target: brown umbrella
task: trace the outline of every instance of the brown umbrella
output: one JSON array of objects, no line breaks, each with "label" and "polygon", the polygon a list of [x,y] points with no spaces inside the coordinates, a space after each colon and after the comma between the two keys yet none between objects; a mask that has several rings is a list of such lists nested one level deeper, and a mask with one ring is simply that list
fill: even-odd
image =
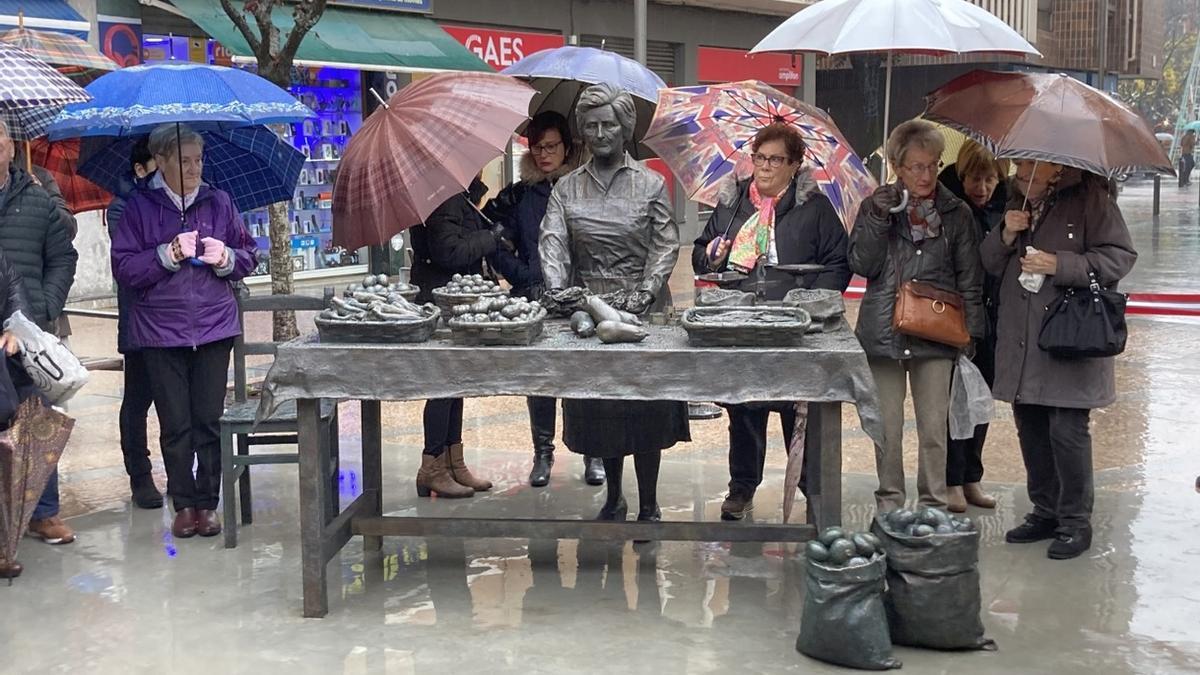
[{"label": "brown umbrella", "polygon": [[1141,169],[1152,170],[1174,175],[1171,163],[1148,124],[1135,111],[1104,93],[1064,74],[1034,74],[976,70],[953,80],[927,96],[924,117],[951,127],[981,142],[1000,158],[1037,160],[1062,164],[1109,177]]},{"label": "brown umbrella", "polygon": [[336,245],[352,250],[363,246],[383,243],[399,232],[423,222],[441,203],[467,188],[484,165],[503,153],[516,127],[528,117],[528,106],[535,92],[530,86],[510,77],[491,73],[450,73],[435,75],[404,87],[369,117],[350,141],[338,168],[333,197],[333,240]]},{"label": "brown umbrella", "polygon": [[75,421],[62,413],[43,405],[39,398],[33,397],[20,404],[9,430],[0,435],[0,565],[10,565],[15,563],[18,546],[40,497],[66,445]]},{"label": "brown umbrella", "polygon": [[783,524],[789,523],[795,500],[795,494],[798,487],[805,460],[805,445],[807,430],[808,404],[804,402],[794,403],[795,419],[791,443],[787,451],[788,455],[785,473],[785,483],[783,487]]}]

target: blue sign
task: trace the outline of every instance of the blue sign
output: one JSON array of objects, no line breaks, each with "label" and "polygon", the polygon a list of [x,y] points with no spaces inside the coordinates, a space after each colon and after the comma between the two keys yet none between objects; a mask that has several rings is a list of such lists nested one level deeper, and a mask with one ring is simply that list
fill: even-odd
[{"label": "blue sign", "polygon": [[432,0],[330,0],[329,4],[398,11],[428,13],[432,13]]}]

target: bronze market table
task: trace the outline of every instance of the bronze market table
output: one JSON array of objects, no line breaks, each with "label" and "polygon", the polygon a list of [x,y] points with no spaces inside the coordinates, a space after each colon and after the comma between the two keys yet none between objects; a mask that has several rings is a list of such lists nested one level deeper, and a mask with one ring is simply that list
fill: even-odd
[{"label": "bronze market table", "polygon": [[[692,541],[804,541],[841,520],[841,403],[855,403],[864,432],[878,443],[882,438],[882,424],[875,389],[865,355],[845,321],[837,330],[807,335],[800,347],[742,347],[700,348],[689,346],[685,330],[676,326],[649,326],[650,337],[639,343],[607,345],[574,337],[565,321],[548,321],[542,336],[531,346],[455,346],[443,330],[430,341],[416,344],[322,344],[314,334],[280,346],[264,387],[260,416],[286,400],[297,400],[299,428],[299,483],[304,617],[323,617],[327,612],[326,565],[352,537],[362,535],[366,552],[380,551],[383,536],[432,536],[675,540]],[[809,401],[808,435],[819,443],[819,452],[807,452],[809,524],[769,524],[713,522],[608,522],[576,520],[420,517],[386,517],[383,510],[381,401],[533,395],[578,399],[699,400],[732,403],[759,401]],[[328,508],[337,497],[326,474],[329,449],[320,442],[319,399],[360,400],[362,413],[362,493],[343,510]]]}]

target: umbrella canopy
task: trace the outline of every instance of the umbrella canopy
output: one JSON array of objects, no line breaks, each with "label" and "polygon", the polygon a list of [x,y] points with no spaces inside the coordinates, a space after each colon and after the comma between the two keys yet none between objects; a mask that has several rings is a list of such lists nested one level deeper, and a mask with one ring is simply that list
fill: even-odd
[{"label": "umbrella canopy", "polygon": [[385,107],[375,111],[351,139],[339,165],[333,195],[333,243],[351,250],[367,245],[383,243],[401,231],[424,221],[442,202],[466,188],[486,163],[503,153],[516,127],[528,117],[529,103],[535,92],[531,87],[512,78],[493,73],[449,73],[436,75],[404,87],[389,100]]},{"label": "umbrella canopy", "polygon": [[67,66],[95,70],[109,71],[118,69],[119,65],[86,42],[74,36],[58,32],[51,32],[19,27],[0,34],[0,42],[15,45],[44,62],[57,66]]},{"label": "umbrella canopy", "polygon": [[807,146],[805,161],[812,169],[814,177],[837,211],[847,229],[852,226],[860,202],[875,189],[876,184],[835,124],[824,111],[802,102],[758,81],[746,81],[719,85],[682,87],[662,90],[655,116],[644,141],[667,163],[693,199],[711,205],[716,205],[721,182],[728,177],[745,177],[752,173],[751,140],[761,128],[777,122],[787,123],[799,131]]},{"label": "umbrella canopy", "polygon": [[49,106],[88,101],[92,97],[89,93],[56,70],[52,66],[19,48],[5,43],[0,43],[0,72],[4,75],[0,80],[0,110],[11,110]]},{"label": "umbrella canopy", "polygon": [[928,95],[925,117],[958,130],[984,144],[1000,158],[1038,160],[1067,165],[1109,177],[1139,169],[1148,169],[1174,175],[1171,163],[1148,124],[1135,111],[1104,93],[1066,75],[994,72],[975,70],[954,80]]},{"label": "umbrella canopy", "polygon": [[[238,210],[243,212],[292,198],[305,160],[305,155],[264,126],[250,126],[221,131],[200,131],[204,141],[203,179],[210,185],[230,193]],[[84,138],[78,174],[110,192],[119,193],[123,182],[129,180],[131,150],[139,138],[135,136]]]},{"label": "umbrella canopy", "polygon": [[86,89],[94,97],[90,102],[66,106],[50,127],[49,134],[55,140],[68,137],[105,135],[112,136],[145,133],[164,123],[185,123],[206,129],[227,129],[241,126],[302,121],[315,116],[313,112],[282,89],[265,79],[240,69],[189,63],[168,63],[134,66],[114,71],[96,79]]},{"label": "umbrella canopy", "polygon": [[78,213],[107,207],[113,197],[110,193],[78,173],[81,139],[67,139],[53,143],[42,137],[30,143],[29,150],[32,163],[44,168],[52,175],[60,189],[71,213]]},{"label": "umbrella canopy", "polygon": [[1200,121],[1194,121],[1189,123],[1183,127],[1183,131],[1187,131],[1189,130],[1196,131],[1200,132]]},{"label": "umbrella canopy", "polygon": [[15,561],[17,549],[39,499],[68,441],[74,422],[71,418],[51,408],[45,407],[37,397],[31,397],[21,404],[8,431],[0,435],[0,558],[10,563]]},{"label": "umbrella canopy", "polygon": [[[883,138],[889,133],[892,63],[891,54],[896,52],[940,55],[970,53],[994,53],[1041,56],[1040,52],[1005,22],[986,10],[963,0],[822,0],[796,13],[764,38],[749,52],[815,52],[829,55],[870,52],[887,52]],[[884,161],[882,172],[885,177],[887,165]]]},{"label": "umbrella canopy", "polygon": [[574,128],[574,110],[577,99],[582,90],[594,84],[607,83],[619,86],[634,96],[637,113],[637,125],[634,138],[642,138],[649,126],[658,98],[658,91],[668,86],[659,76],[641,64],[614,52],[587,47],[566,46],[532,53],[501,72],[528,82],[538,91],[530,104],[530,115],[550,110],[563,114]]},{"label": "umbrella canopy", "polygon": [[17,141],[28,141],[46,134],[50,125],[63,108],[62,104],[0,110],[0,116],[8,126],[10,138]]}]

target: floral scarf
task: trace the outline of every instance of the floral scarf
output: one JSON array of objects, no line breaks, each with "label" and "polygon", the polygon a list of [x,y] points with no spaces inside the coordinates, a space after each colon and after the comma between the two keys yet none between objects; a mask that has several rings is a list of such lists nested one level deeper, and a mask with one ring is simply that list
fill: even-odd
[{"label": "floral scarf", "polygon": [[933,198],[925,199],[911,199],[907,212],[911,235],[914,243],[918,243],[924,240],[938,237],[941,233],[941,219]]},{"label": "floral scarf", "polygon": [[760,256],[769,256],[774,238],[775,216],[775,207],[778,197],[765,197],[759,191],[756,184],[751,180],[749,191],[750,200],[756,210],[740,229],[735,237],[730,250],[729,259],[729,268],[742,273],[748,273],[754,269]]}]

